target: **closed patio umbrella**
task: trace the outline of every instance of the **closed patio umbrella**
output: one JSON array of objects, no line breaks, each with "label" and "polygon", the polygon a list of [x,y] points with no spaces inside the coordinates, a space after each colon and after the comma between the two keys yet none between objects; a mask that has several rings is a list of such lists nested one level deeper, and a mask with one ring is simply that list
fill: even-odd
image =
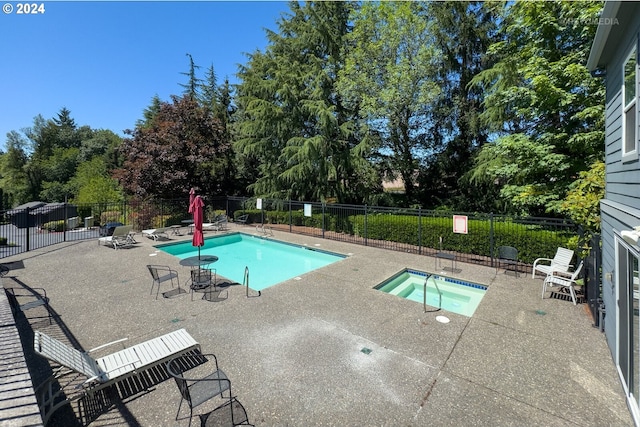
[{"label": "closed patio umbrella", "polygon": [[203,228],[203,211],[204,203],[202,199],[199,195],[196,195],[191,202],[189,208],[189,212],[193,214],[194,228],[194,232],[192,241],[192,245],[198,247],[198,257],[200,260],[200,247],[204,245]]}]

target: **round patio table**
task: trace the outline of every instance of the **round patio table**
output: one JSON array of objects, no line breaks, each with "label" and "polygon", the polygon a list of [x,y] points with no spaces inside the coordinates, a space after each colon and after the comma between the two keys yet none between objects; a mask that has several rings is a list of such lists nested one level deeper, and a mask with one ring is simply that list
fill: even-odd
[{"label": "round patio table", "polygon": [[180,265],[188,267],[198,267],[210,264],[217,262],[219,258],[217,256],[209,255],[204,255],[200,256],[193,256],[182,259],[179,262]]}]

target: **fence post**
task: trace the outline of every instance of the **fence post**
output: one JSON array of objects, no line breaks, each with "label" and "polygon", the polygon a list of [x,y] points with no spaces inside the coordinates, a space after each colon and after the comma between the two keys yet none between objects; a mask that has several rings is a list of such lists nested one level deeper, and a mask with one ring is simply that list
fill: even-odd
[{"label": "fence post", "polygon": [[26,209],[26,226],[27,224],[26,231],[26,251],[28,252],[30,249],[30,234],[31,230],[30,217],[30,209],[28,206]]},{"label": "fence post", "polygon": [[367,223],[367,204],[365,204],[364,207],[364,231],[363,229],[364,235],[364,242],[365,246],[368,246],[368,242]]},{"label": "fence post", "polygon": [[418,221],[419,219],[418,226],[418,254],[422,255],[422,233],[421,214],[421,207],[419,207],[418,210]]},{"label": "fence post", "polygon": [[292,206],[291,199],[289,199],[289,232],[292,232]]},{"label": "fence post", "polygon": [[490,225],[490,248],[491,266],[494,267],[494,247],[495,243],[494,238],[494,219],[492,211],[489,215]]},{"label": "fence post", "polygon": [[324,240],[325,236],[325,202],[322,202],[322,237]]},{"label": "fence post", "polygon": [[67,205],[66,194],[65,197],[64,209],[63,230],[63,242],[66,242],[67,240],[67,221],[68,217],[67,212]]}]

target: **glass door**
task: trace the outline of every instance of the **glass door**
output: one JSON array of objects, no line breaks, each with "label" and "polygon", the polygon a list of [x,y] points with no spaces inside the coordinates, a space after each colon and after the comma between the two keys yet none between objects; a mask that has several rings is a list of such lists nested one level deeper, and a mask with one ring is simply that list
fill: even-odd
[{"label": "glass door", "polygon": [[618,367],[629,396],[629,400],[635,402],[636,412],[640,407],[640,302],[639,253],[618,239],[617,251],[618,287]]}]

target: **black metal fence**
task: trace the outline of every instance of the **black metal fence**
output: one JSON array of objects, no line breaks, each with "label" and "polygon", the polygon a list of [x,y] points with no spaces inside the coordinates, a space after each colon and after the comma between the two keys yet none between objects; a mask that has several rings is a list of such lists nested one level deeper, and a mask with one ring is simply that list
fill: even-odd
[{"label": "black metal fence", "polygon": [[[536,258],[545,257],[552,258],[558,247],[577,247],[580,231],[573,222],[563,219],[524,217],[509,217],[501,215],[368,206],[317,203],[270,199],[261,200],[235,197],[229,197],[224,200],[225,205],[217,204],[218,209],[224,209],[232,219],[245,214],[249,216],[248,223],[265,224],[274,229],[284,230],[295,233],[416,254],[431,255],[438,253],[454,253],[459,261],[494,266],[498,246],[512,246],[517,249],[520,269],[530,271],[530,266]],[[454,215],[466,221],[467,233],[454,232]]]},{"label": "black metal fence", "polygon": [[[498,247],[503,245],[516,247],[522,270],[527,270],[537,257],[552,258],[558,246],[576,247],[579,234],[578,227],[570,221],[561,219],[526,217],[512,217],[490,214],[436,211],[432,210],[307,202],[285,200],[230,197],[205,197],[205,220],[210,220],[220,213],[226,213],[232,220],[243,214],[249,215],[248,224],[264,224],[271,228],[306,235],[416,254],[431,255],[438,253],[455,253],[459,261],[489,265],[494,265]],[[99,226],[109,222],[121,222],[140,230],[180,224],[191,217],[187,210],[188,199],[148,200],[136,203],[108,203],[84,205],[56,204],[57,214],[52,215],[41,208],[0,212],[3,221],[0,227],[0,258],[65,241],[95,238],[99,236]],[[466,218],[467,234],[454,232],[454,215]]]},{"label": "black metal fence", "polygon": [[584,261],[585,274],[584,272],[585,294],[586,301],[594,321],[594,326],[602,328],[601,322],[604,310],[601,295],[601,262],[602,256],[601,239],[600,235],[594,235],[589,244],[590,250]]},{"label": "black metal fence", "polygon": [[[569,220],[533,217],[512,217],[490,214],[435,211],[431,210],[307,202],[286,200],[231,197],[205,197],[205,220],[210,221],[220,213],[225,213],[233,220],[242,215],[248,215],[246,223],[299,234],[398,251],[425,255],[448,254],[463,262],[495,266],[498,246],[512,246],[518,250],[518,268],[524,272],[530,272],[533,261],[538,257],[552,258],[558,247],[577,248],[581,246],[582,230]],[[171,200],[150,200],[134,203],[107,203],[84,205],[59,203],[0,212],[0,259],[9,256],[63,242],[98,238],[101,233],[100,226],[112,222],[133,225],[134,230],[180,225],[192,217],[188,212],[188,199]],[[601,295],[601,248],[599,236],[594,236],[589,244],[591,250],[585,260],[585,297],[597,327],[602,312]],[[463,216],[466,233],[454,232],[454,216]]]}]

